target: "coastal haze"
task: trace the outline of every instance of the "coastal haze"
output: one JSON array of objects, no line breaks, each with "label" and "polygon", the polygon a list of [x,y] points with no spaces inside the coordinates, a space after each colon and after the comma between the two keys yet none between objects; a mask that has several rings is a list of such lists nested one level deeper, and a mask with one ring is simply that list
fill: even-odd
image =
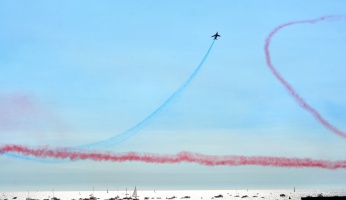
[{"label": "coastal haze", "polygon": [[[254,1],[191,1],[187,2],[133,1],[118,2],[114,1],[47,1],[43,2],[5,1],[0,4],[0,137],[0,199],[48,198],[55,188],[55,195],[63,199],[87,198],[95,185],[95,196],[104,199],[113,197],[119,187],[119,196],[123,196],[124,188],[139,187],[139,197],[160,197],[164,199],[175,195],[178,199],[187,195],[194,199],[209,199],[218,194],[224,195],[224,199],[235,199],[247,195],[249,199],[278,199],[299,198],[307,195],[332,194],[345,196],[346,174],[346,98],[345,87],[346,1],[290,1],[277,3],[276,1]],[[211,36],[218,32],[221,36],[216,40]]]}]

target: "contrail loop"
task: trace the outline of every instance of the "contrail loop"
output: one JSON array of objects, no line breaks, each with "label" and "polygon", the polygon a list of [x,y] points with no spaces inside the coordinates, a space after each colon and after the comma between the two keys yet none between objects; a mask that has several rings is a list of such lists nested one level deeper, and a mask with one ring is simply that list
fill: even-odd
[{"label": "contrail loop", "polygon": [[271,41],[272,37],[280,30],[285,27],[297,24],[304,24],[308,23],[313,24],[327,19],[334,18],[345,18],[346,16],[326,16],[315,19],[289,22],[276,27],[269,34],[265,41],[265,45],[264,48],[267,66],[269,67],[271,71],[275,76],[287,90],[300,106],[314,116],[315,119],[319,122],[326,128],[336,134],[346,139],[346,132],[344,132],[338,129],[333,125],[323,118],[321,114],[312,107],[302,98],[274,67],[271,61],[269,48]]}]

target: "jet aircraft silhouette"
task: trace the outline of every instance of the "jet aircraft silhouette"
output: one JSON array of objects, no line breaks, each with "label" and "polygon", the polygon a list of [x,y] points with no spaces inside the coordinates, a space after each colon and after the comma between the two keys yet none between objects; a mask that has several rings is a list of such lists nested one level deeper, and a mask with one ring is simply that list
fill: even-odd
[{"label": "jet aircraft silhouette", "polygon": [[218,34],[218,32],[215,32],[217,33],[212,36],[210,37],[214,37],[214,40],[217,40],[217,37],[221,37],[222,36]]}]

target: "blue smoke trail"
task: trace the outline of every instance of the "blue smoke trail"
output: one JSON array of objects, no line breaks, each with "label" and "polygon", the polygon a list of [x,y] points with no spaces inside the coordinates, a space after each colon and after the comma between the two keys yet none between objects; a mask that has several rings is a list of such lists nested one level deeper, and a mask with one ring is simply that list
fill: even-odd
[{"label": "blue smoke trail", "polygon": [[86,145],[78,146],[78,148],[87,148],[102,147],[106,148],[109,147],[114,146],[126,140],[135,135],[142,129],[153,121],[153,119],[157,116],[173,101],[182,93],[195,77],[198,73],[203,65],[211,50],[215,41],[214,39],[213,41],[207,52],[200,63],[187,80],[168,98],[165,102],[149,115],[141,121],[132,127],[119,134],[108,139],[92,143]]},{"label": "blue smoke trail", "polygon": [[[182,93],[195,77],[198,73],[203,65],[211,50],[214,44],[215,40],[213,40],[207,52],[200,63],[190,76],[165,102],[149,115],[141,121],[132,127],[119,134],[108,139],[84,145],[73,147],[69,147],[72,149],[77,148],[81,149],[86,148],[94,148],[101,147],[105,148],[109,147],[114,146],[126,140],[135,135],[146,126],[152,122],[154,118],[160,114],[166,107]],[[6,153],[6,152],[2,154],[12,157],[28,160],[42,162],[46,162],[46,159],[40,159],[24,156],[18,155],[11,153]]]}]

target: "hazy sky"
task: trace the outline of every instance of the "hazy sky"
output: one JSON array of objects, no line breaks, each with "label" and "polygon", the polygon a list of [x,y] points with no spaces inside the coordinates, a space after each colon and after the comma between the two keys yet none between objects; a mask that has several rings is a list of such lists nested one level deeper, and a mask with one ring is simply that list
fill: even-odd
[{"label": "hazy sky", "polygon": [[[270,71],[266,63],[264,51],[265,39],[274,28],[286,22],[318,18],[325,15],[345,15],[346,2],[333,0],[305,1],[176,1],[131,1],[1,1],[0,9],[0,144],[15,144],[35,146],[79,146],[110,138],[127,130],[143,120],[161,105],[187,80],[206,54],[212,42],[211,36],[218,30],[221,37],[214,44],[202,68],[189,85],[159,114],[137,134],[122,143],[98,150],[121,152],[133,151],[173,154],[182,151],[189,151],[217,155],[277,156],[335,160],[346,160],[346,139],[336,135],[324,127],[309,113],[300,107]],[[262,167],[249,166],[229,167],[208,167],[195,164],[180,164],[164,165],[135,162],[118,163],[85,161],[65,162],[38,162],[2,155],[0,159],[0,190],[50,190],[53,186],[57,190],[96,189],[136,187],[143,189],[224,189],[271,188],[340,188],[346,185],[346,169],[335,170]],[[273,37],[270,49],[273,65],[301,96],[327,120],[340,130],[346,131],[346,56],[346,18],[324,20],[314,24],[292,25],[281,30]]]}]

